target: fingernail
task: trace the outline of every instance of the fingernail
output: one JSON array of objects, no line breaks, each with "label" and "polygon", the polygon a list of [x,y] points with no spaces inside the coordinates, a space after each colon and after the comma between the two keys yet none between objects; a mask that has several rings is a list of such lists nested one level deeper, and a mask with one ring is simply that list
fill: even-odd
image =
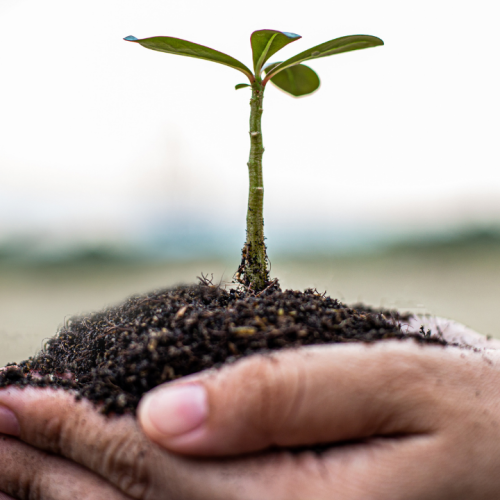
[{"label": "fingernail", "polygon": [[145,409],[152,425],[162,434],[166,437],[173,437],[188,433],[201,425],[208,418],[208,400],[205,388],[201,385],[189,384],[172,386],[159,389],[150,394],[146,402]]},{"label": "fingernail", "polygon": [[9,409],[3,406],[0,406],[0,434],[5,434],[15,436],[20,436],[20,427],[17,418],[13,412]]}]

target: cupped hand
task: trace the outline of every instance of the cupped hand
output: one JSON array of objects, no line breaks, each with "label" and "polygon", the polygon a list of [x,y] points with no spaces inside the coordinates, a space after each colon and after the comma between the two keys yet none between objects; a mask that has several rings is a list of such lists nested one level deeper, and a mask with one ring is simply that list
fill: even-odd
[{"label": "cupped hand", "polygon": [[[280,499],[443,499],[496,499],[500,497],[500,479],[496,472],[500,465],[500,341],[486,338],[454,322],[433,318],[412,318],[407,327],[411,331],[430,328],[456,346],[450,347],[419,345],[413,342],[384,342],[373,345],[347,345],[321,346],[252,357],[218,371],[197,375],[156,389],[144,398],[139,409],[139,420],[146,435],[166,449],[191,456],[232,457],[247,453],[273,453],[269,450],[296,448],[297,453],[278,465],[263,461],[256,476],[244,475],[237,480],[243,491],[239,498]],[[320,446],[328,443],[334,446],[322,451]]]},{"label": "cupped hand", "polygon": [[[4,431],[20,438],[4,437],[0,444],[0,489],[16,498],[64,499],[238,499],[247,500],[314,499],[478,499],[497,498],[500,485],[496,472],[500,464],[500,358],[494,341],[476,350],[422,345],[411,342],[388,341],[372,345],[355,344],[311,347],[247,358],[225,368],[183,379],[157,389],[145,397],[138,411],[142,431],[133,417],[103,417],[87,401],[76,402],[70,394],[60,391],[33,389],[0,391],[0,403],[4,409]],[[444,336],[464,337],[460,326],[440,324]],[[324,443],[332,444],[330,448],[319,450]]]}]

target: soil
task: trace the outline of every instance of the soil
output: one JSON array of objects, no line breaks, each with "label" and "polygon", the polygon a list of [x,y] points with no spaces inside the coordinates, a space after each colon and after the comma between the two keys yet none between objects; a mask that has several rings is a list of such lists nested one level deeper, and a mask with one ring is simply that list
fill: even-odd
[{"label": "soil", "polygon": [[386,339],[413,339],[418,342],[446,345],[444,339],[423,330],[415,334],[404,333],[401,326],[406,317],[395,311],[381,310],[362,305],[349,306],[311,289],[305,291],[281,290],[276,279],[265,291],[257,294],[245,289],[225,290],[203,277],[198,285],[177,287],[130,298],[122,305],[86,316],[74,317],[49,341],[38,355],[20,363],[13,363],[0,373],[0,388],[10,385],[23,386],[60,387],[73,390],[78,399],[88,398],[105,414],[134,413],[142,395],[159,384],[210,368],[216,368],[249,355],[314,344],[350,342],[373,342]]}]

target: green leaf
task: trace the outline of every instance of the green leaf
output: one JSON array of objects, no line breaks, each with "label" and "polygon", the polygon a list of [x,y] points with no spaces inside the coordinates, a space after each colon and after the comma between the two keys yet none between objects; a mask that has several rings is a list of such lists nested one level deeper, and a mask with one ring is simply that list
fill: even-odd
[{"label": "green leaf", "polygon": [[237,84],[235,87],[236,90],[241,89],[246,87],[250,87],[250,85],[245,83],[241,83],[243,84]]},{"label": "green leaf", "polygon": [[164,37],[160,36],[142,39],[138,39],[132,36],[128,36],[124,40],[140,44],[144,47],[153,50],[211,61],[231,67],[240,71],[246,75],[252,83],[254,81],[254,77],[250,69],[246,67],[243,63],[228,55],[205,46],[184,40],[172,37]]},{"label": "green leaf", "polygon": [[251,36],[251,44],[253,55],[253,60],[255,75],[259,75],[265,62],[274,54],[290,43],[301,38],[301,36],[293,33],[276,31],[277,30],[259,30],[253,32]]},{"label": "green leaf", "polygon": [[[271,82],[277,87],[287,93],[295,97],[299,97],[312,93],[318,89],[320,85],[320,80],[317,74],[312,69],[305,65],[298,64],[281,71],[271,78]],[[266,75],[281,63],[273,63],[264,68]]]},{"label": "green leaf", "polygon": [[311,48],[281,63],[266,75],[263,85],[281,71],[307,60],[315,59],[341,53],[368,48],[383,45],[385,43],[379,38],[368,35],[353,35],[339,38],[329,41]]}]

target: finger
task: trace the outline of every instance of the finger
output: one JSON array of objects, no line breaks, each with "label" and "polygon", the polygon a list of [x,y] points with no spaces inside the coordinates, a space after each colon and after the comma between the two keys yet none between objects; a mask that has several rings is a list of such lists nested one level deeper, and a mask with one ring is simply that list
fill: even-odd
[{"label": "finger", "polygon": [[[133,416],[106,417],[98,413],[88,401],[76,401],[73,395],[64,391],[29,387],[24,389],[9,389],[0,391],[0,404],[16,418],[18,423],[18,434],[21,440],[35,447],[67,458],[91,470],[115,485],[119,490],[133,498],[155,498],[152,492],[159,490],[158,482],[172,475],[173,480],[162,490],[167,494],[170,487],[175,489],[175,465],[170,456],[151,444],[139,429]],[[0,431],[14,434],[12,422],[8,421],[8,428],[4,431],[1,426],[5,424],[5,419],[0,418]]]},{"label": "finger", "polygon": [[[112,485],[83,467],[62,458],[47,454],[11,437],[0,436],[0,490],[5,492],[19,500],[38,499],[63,500],[71,499],[78,500],[125,500],[130,498],[120,492]],[[11,498],[0,492],[0,500]]]},{"label": "finger", "polygon": [[481,349],[500,349],[500,339],[491,338],[476,332],[462,324],[448,319],[438,317],[428,316],[412,316],[401,326],[407,326],[409,332],[417,333],[423,325],[425,331],[431,330],[431,335],[440,336],[451,344],[462,346],[468,346]]},{"label": "finger", "polygon": [[[310,451],[291,453],[286,451],[274,452],[256,457],[247,455],[231,460],[222,475],[219,468],[202,478],[206,491],[222,491],[228,495],[219,498],[237,498],[241,500],[302,500],[306,499],[323,500],[339,499],[348,500],[383,500],[392,499],[419,500],[423,498],[433,500],[448,498],[440,487],[439,462],[426,462],[426,458],[436,453],[436,446],[432,439],[421,436],[406,440],[380,439],[354,445],[333,448],[320,455]],[[418,462],[418,472],[414,471]]]},{"label": "finger", "polygon": [[145,434],[163,447],[181,453],[207,455],[227,455],[262,450],[272,446],[293,446],[335,442],[381,435],[431,432],[436,422],[435,417],[439,399],[436,383],[439,379],[439,371],[446,357],[461,360],[458,351],[441,347],[420,347],[413,342],[385,342],[374,346],[356,345],[318,346],[304,349],[284,351],[271,355],[250,357],[214,373],[166,385],[149,393],[139,405],[138,417]]}]

